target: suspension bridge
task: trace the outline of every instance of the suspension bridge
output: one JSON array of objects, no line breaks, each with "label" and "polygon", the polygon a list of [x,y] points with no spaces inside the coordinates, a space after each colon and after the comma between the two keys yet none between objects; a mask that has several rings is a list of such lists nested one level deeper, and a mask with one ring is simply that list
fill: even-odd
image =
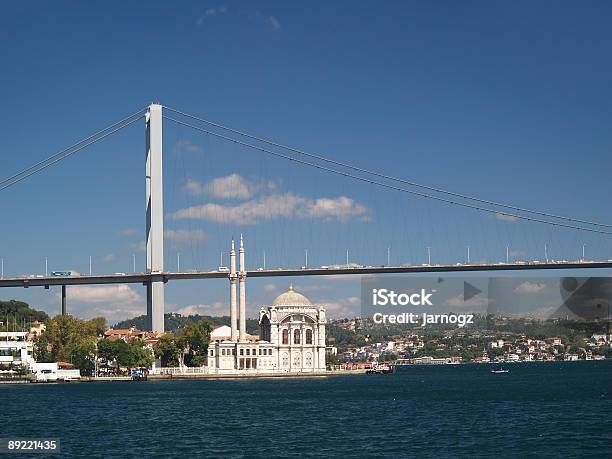
[{"label": "suspension bridge", "polygon": [[[336,160],[232,128],[183,111],[157,104],[152,104],[89,136],[50,157],[0,181],[0,191],[8,188],[143,119],[146,127],[145,168],[145,183],[146,197],[145,220],[146,271],[141,272],[98,275],[28,275],[0,278],[0,287],[62,287],[62,314],[67,312],[67,285],[141,284],[147,287],[147,329],[159,332],[164,332],[164,286],[169,281],[193,279],[211,279],[228,278],[227,269],[197,270],[173,272],[164,269],[164,226],[163,119],[206,135],[286,161],[324,173],[342,177],[374,187],[514,220],[579,232],[596,234],[605,237],[612,235],[612,225],[555,213],[522,207],[438,188]],[[430,259],[427,263],[393,265],[389,262],[384,265],[362,265],[353,263],[339,264],[317,267],[278,268],[272,269],[262,267],[239,273],[249,277],[357,275],[373,274],[514,271],[612,268],[612,260],[585,260],[584,253],[581,259],[570,261],[564,260],[526,261],[511,261],[506,256],[506,262],[491,263],[466,261],[449,264],[432,264]]]}]

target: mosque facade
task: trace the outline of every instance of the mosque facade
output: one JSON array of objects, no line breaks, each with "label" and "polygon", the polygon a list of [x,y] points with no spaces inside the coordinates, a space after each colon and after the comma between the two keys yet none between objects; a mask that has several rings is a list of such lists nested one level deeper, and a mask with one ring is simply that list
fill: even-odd
[{"label": "mosque facade", "polygon": [[326,351],[325,334],[326,314],[324,306],[312,304],[305,296],[295,291],[292,285],[273,301],[271,305],[261,306],[259,313],[259,336],[248,335],[246,331],[246,275],[243,239],[241,235],[239,250],[239,267],[236,271],[236,254],[234,240],[231,244],[230,259],[230,326],[220,327],[212,331],[208,354],[208,372],[223,374],[254,373],[303,373],[322,372],[326,370]]}]

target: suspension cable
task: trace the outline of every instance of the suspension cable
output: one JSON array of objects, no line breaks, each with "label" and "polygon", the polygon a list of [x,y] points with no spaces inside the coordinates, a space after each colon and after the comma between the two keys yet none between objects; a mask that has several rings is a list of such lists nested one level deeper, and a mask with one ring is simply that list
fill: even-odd
[{"label": "suspension cable", "polygon": [[447,204],[460,206],[497,215],[501,215],[512,218],[541,223],[549,225],[608,235],[612,235],[612,232],[588,228],[530,217],[495,210],[471,204],[464,203],[441,197],[427,194],[370,179],[334,169],[297,158],[254,145],[193,125],[165,115],[164,118],[176,123],[239,145],[253,149],[294,162],[334,174],[393,190],[443,202]]},{"label": "suspension cable", "polygon": [[142,118],[143,109],[126,118],[99,131],[65,149],[60,152],[55,154],[44,160],[39,162],[0,182],[0,191],[10,187],[31,176],[82,150],[87,147],[131,125]]},{"label": "suspension cable", "polygon": [[612,228],[612,225],[585,220],[517,206],[484,199],[418,183],[413,181],[408,180],[363,168],[302,150],[294,147],[289,146],[220,124],[170,107],[164,106],[165,109],[181,115],[224,130],[273,146],[284,149],[325,162],[350,169],[359,172],[364,173],[388,180],[397,182],[464,199],[517,211],[527,213],[568,221],[602,227]]}]

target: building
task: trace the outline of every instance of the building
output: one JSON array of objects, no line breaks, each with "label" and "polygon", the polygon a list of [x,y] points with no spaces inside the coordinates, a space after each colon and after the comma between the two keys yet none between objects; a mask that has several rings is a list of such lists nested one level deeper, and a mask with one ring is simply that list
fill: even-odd
[{"label": "building", "polygon": [[132,327],[128,329],[108,329],[104,334],[104,338],[108,339],[112,341],[119,339],[128,342],[134,339],[144,339],[148,336],[147,332],[142,331],[138,330],[134,327]]},{"label": "building", "polygon": [[39,321],[35,321],[31,323],[30,332],[28,338],[31,341],[33,341],[43,333],[46,329],[46,325],[43,323]]},{"label": "building", "polygon": [[[325,325],[326,321],[325,308],[320,305],[314,305],[304,296],[297,292],[290,285],[288,291],[278,296],[270,306],[261,306],[259,313],[260,336],[256,337],[246,333],[246,272],[244,258],[244,243],[241,235],[239,251],[239,271],[236,271],[236,251],[232,240],[230,255],[230,326],[217,327],[211,334],[211,340],[208,353],[208,373],[222,373],[277,372],[298,373],[326,371]],[[237,295],[236,286],[237,281],[239,289]]]},{"label": "building", "polygon": [[76,380],[80,379],[80,372],[78,369],[74,369],[72,365],[66,362],[38,363],[34,362],[32,365],[31,369],[35,376],[37,381],[42,382],[54,382],[59,380],[68,381]]},{"label": "building", "polygon": [[34,363],[33,350],[33,342],[28,339],[28,332],[0,332],[0,365],[12,368],[15,367],[29,368]]}]

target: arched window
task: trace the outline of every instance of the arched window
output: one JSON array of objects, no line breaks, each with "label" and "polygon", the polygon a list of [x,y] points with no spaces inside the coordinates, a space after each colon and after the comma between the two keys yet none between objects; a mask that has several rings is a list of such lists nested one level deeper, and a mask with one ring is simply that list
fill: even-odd
[{"label": "arched window", "polygon": [[312,344],[312,330],[308,329],[306,331],[306,344]]},{"label": "arched window", "polygon": [[288,342],[289,340],[288,335],[289,337],[288,330],[286,329],[284,329],[282,333],[282,344],[289,344]]},{"label": "arched window", "polygon": [[300,344],[301,340],[301,334],[299,329],[295,329],[297,330],[294,330],[294,344]]}]

